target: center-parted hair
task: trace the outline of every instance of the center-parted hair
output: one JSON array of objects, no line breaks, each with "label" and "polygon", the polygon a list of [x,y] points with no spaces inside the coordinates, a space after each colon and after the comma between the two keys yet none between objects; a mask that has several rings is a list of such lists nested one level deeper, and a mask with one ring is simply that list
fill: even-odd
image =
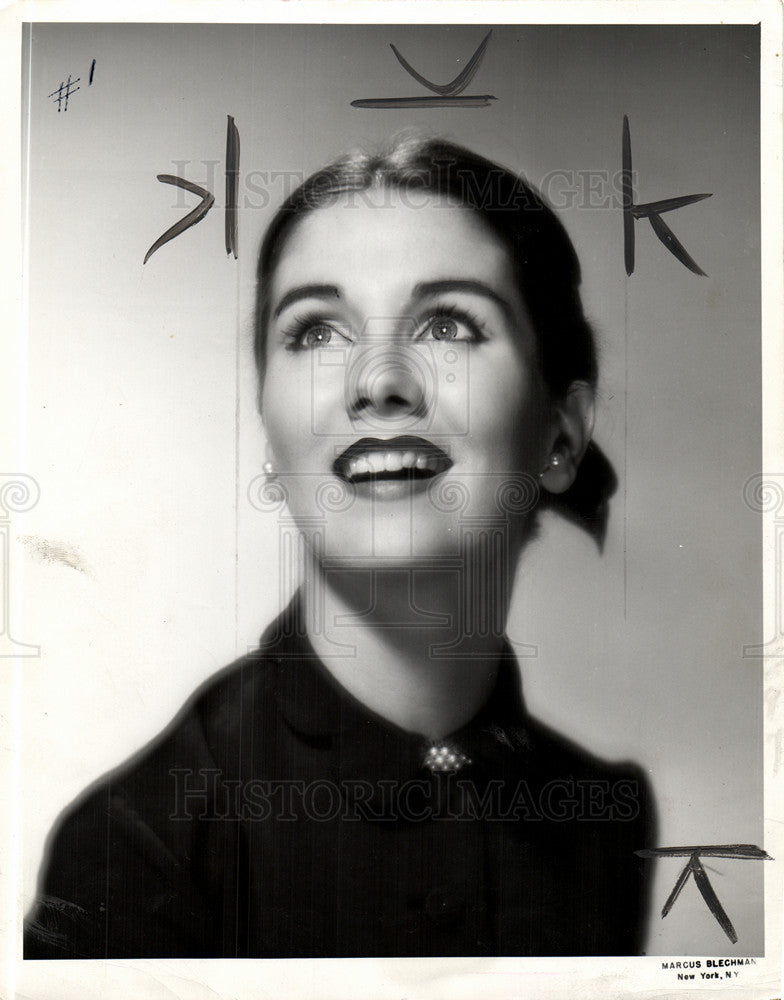
[{"label": "center-parted hair", "polygon": [[[297,223],[311,211],[362,192],[387,189],[427,193],[478,213],[509,254],[515,280],[535,332],[542,378],[554,399],[562,398],[575,380],[596,386],[598,371],[594,334],[584,315],[579,290],[581,275],[579,260],[563,225],[541,196],[523,177],[465,148],[442,139],[407,135],[395,139],[381,152],[352,151],[314,173],[285,200],[266,231],[258,260],[254,352],[261,392],[265,375],[267,330],[271,305],[269,295],[276,266]],[[611,467],[597,446],[590,444],[574,485],[555,502],[601,542],[606,524],[607,500],[617,484]]]}]

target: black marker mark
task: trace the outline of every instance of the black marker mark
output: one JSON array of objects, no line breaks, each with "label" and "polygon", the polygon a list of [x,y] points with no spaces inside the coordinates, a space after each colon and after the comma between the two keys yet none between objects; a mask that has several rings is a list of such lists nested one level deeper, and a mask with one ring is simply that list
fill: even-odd
[{"label": "black marker mark", "polygon": [[[234,259],[238,259],[238,185],[240,150],[240,137],[233,116],[227,115],[227,124],[225,186],[226,200],[224,218],[226,254],[233,253]],[[205,188],[176,176],[160,173],[157,178],[160,182],[175,185],[200,196],[202,200],[200,204],[158,238],[144,257],[145,264],[156,250],[204,218],[214,203],[214,195]]]},{"label": "black marker mark", "polygon": [[89,79],[88,86],[92,86],[94,73],[96,63],[96,59],[93,59],[92,62],[89,75]]},{"label": "black marker mark", "polygon": [[732,943],[737,943],[738,938],[734,928],[726,912],[718,899],[699,857],[717,857],[748,860],[774,860],[765,852],[755,845],[740,845],[674,847],[640,850],[635,852],[641,858],[669,857],[688,857],[688,862],[679,875],[674,887],[662,910],[662,920],[669,913],[690,876],[693,875],[696,884],[709,909]]},{"label": "black marker mark", "polygon": [[621,185],[623,213],[624,247],[625,269],[628,277],[634,272],[635,255],[633,206],[634,200],[630,132],[629,128],[628,117],[624,115],[622,141],[622,162]]},{"label": "black marker mark", "polygon": [[456,107],[471,108],[486,107],[497,98],[491,95],[464,97],[458,97],[471,81],[477,72],[485,53],[492,32],[492,28],[486,35],[462,71],[449,83],[442,85],[435,84],[420,74],[411,66],[394,45],[390,45],[395,56],[401,65],[415,80],[438,96],[434,98],[427,97],[359,99],[351,102],[351,107],[383,109]]},{"label": "black marker mark", "polygon": [[492,33],[492,28],[484,38],[464,69],[450,82],[444,85],[436,85],[418,73],[405,59],[393,44],[390,45],[395,56],[406,71],[418,82],[435,93],[443,96],[450,95],[454,96],[460,94],[474,77],[484,56],[485,51]]},{"label": "black marker mark", "polygon": [[184,217],[163,233],[154,243],[147,252],[144,258],[143,265],[163,245],[181,234],[204,218],[214,203],[214,196],[209,191],[198,185],[176,176],[165,174],[160,174],[156,176],[160,182],[177,186],[202,197],[201,203]]},{"label": "black marker mark", "polygon": [[630,131],[628,117],[624,115],[623,124],[621,189],[622,193],[625,268],[628,276],[633,273],[635,259],[634,224],[635,220],[648,218],[654,232],[666,248],[686,267],[695,274],[706,276],[704,271],[699,267],[661,217],[662,214],[711,197],[712,193],[706,193],[675,197],[659,201],[636,205],[634,201],[635,194],[633,185]]},{"label": "black marker mark", "polygon": [[498,99],[491,95],[481,95],[479,96],[449,97],[442,98],[434,97],[389,98],[361,99],[352,101],[351,106],[357,108],[394,109],[415,108],[436,108],[453,107],[476,108],[489,106],[491,101]]},{"label": "black marker mark", "polygon": [[236,261],[238,256],[237,241],[238,209],[237,205],[240,146],[239,133],[233,117],[229,114],[227,124],[225,203],[225,239],[227,255],[232,253]]},{"label": "black marker mark", "polygon": [[72,82],[70,73],[66,82],[61,82],[58,88],[47,96],[55,99],[58,105],[57,111],[67,111],[68,107],[68,100],[71,95],[81,88],[73,85],[80,82],[80,77]]}]

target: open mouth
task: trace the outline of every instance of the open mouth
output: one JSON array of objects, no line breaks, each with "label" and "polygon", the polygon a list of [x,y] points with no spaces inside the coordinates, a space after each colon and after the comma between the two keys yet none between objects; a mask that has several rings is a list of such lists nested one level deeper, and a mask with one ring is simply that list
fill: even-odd
[{"label": "open mouth", "polygon": [[389,439],[363,438],[351,445],[337,457],[333,465],[333,471],[340,479],[353,484],[368,482],[406,480],[423,480],[430,479],[451,467],[452,461],[444,451],[422,438],[413,436],[399,436]]}]

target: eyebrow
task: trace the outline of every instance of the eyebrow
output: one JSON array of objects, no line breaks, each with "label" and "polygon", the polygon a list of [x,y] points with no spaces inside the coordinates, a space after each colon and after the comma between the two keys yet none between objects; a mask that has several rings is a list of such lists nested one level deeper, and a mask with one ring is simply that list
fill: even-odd
[{"label": "eyebrow", "polygon": [[445,279],[436,281],[418,283],[413,290],[413,297],[418,298],[442,294],[448,292],[462,292],[482,296],[489,299],[501,308],[508,320],[513,321],[514,315],[511,303],[497,292],[490,286],[480,281],[465,279]]},{"label": "eyebrow", "polygon": [[340,298],[339,288],[333,285],[317,284],[309,284],[296,287],[287,292],[281,299],[273,313],[273,318],[277,318],[283,310],[295,302],[302,299],[313,298],[319,298],[323,299],[334,298]]}]

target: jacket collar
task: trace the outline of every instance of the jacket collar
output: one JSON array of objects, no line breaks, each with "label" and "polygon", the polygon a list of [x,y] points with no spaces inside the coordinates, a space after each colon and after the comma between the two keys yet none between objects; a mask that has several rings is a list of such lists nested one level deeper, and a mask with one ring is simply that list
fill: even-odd
[{"label": "jacket collar", "polygon": [[[422,736],[406,732],[373,713],[338,684],[313,650],[308,640],[301,612],[300,598],[298,593],[289,606],[262,636],[261,649],[275,670],[275,695],[281,715],[291,730],[308,744],[338,751],[338,769],[342,775],[354,775],[376,781],[388,776],[399,778],[424,773],[424,760],[431,743]],[[465,774],[478,768],[496,773],[528,756],[531,746],[516,657],[507,641],[501,657],[496,685],[488,701],[472,720],[440,742],[458,750],[473,762]]]}]

